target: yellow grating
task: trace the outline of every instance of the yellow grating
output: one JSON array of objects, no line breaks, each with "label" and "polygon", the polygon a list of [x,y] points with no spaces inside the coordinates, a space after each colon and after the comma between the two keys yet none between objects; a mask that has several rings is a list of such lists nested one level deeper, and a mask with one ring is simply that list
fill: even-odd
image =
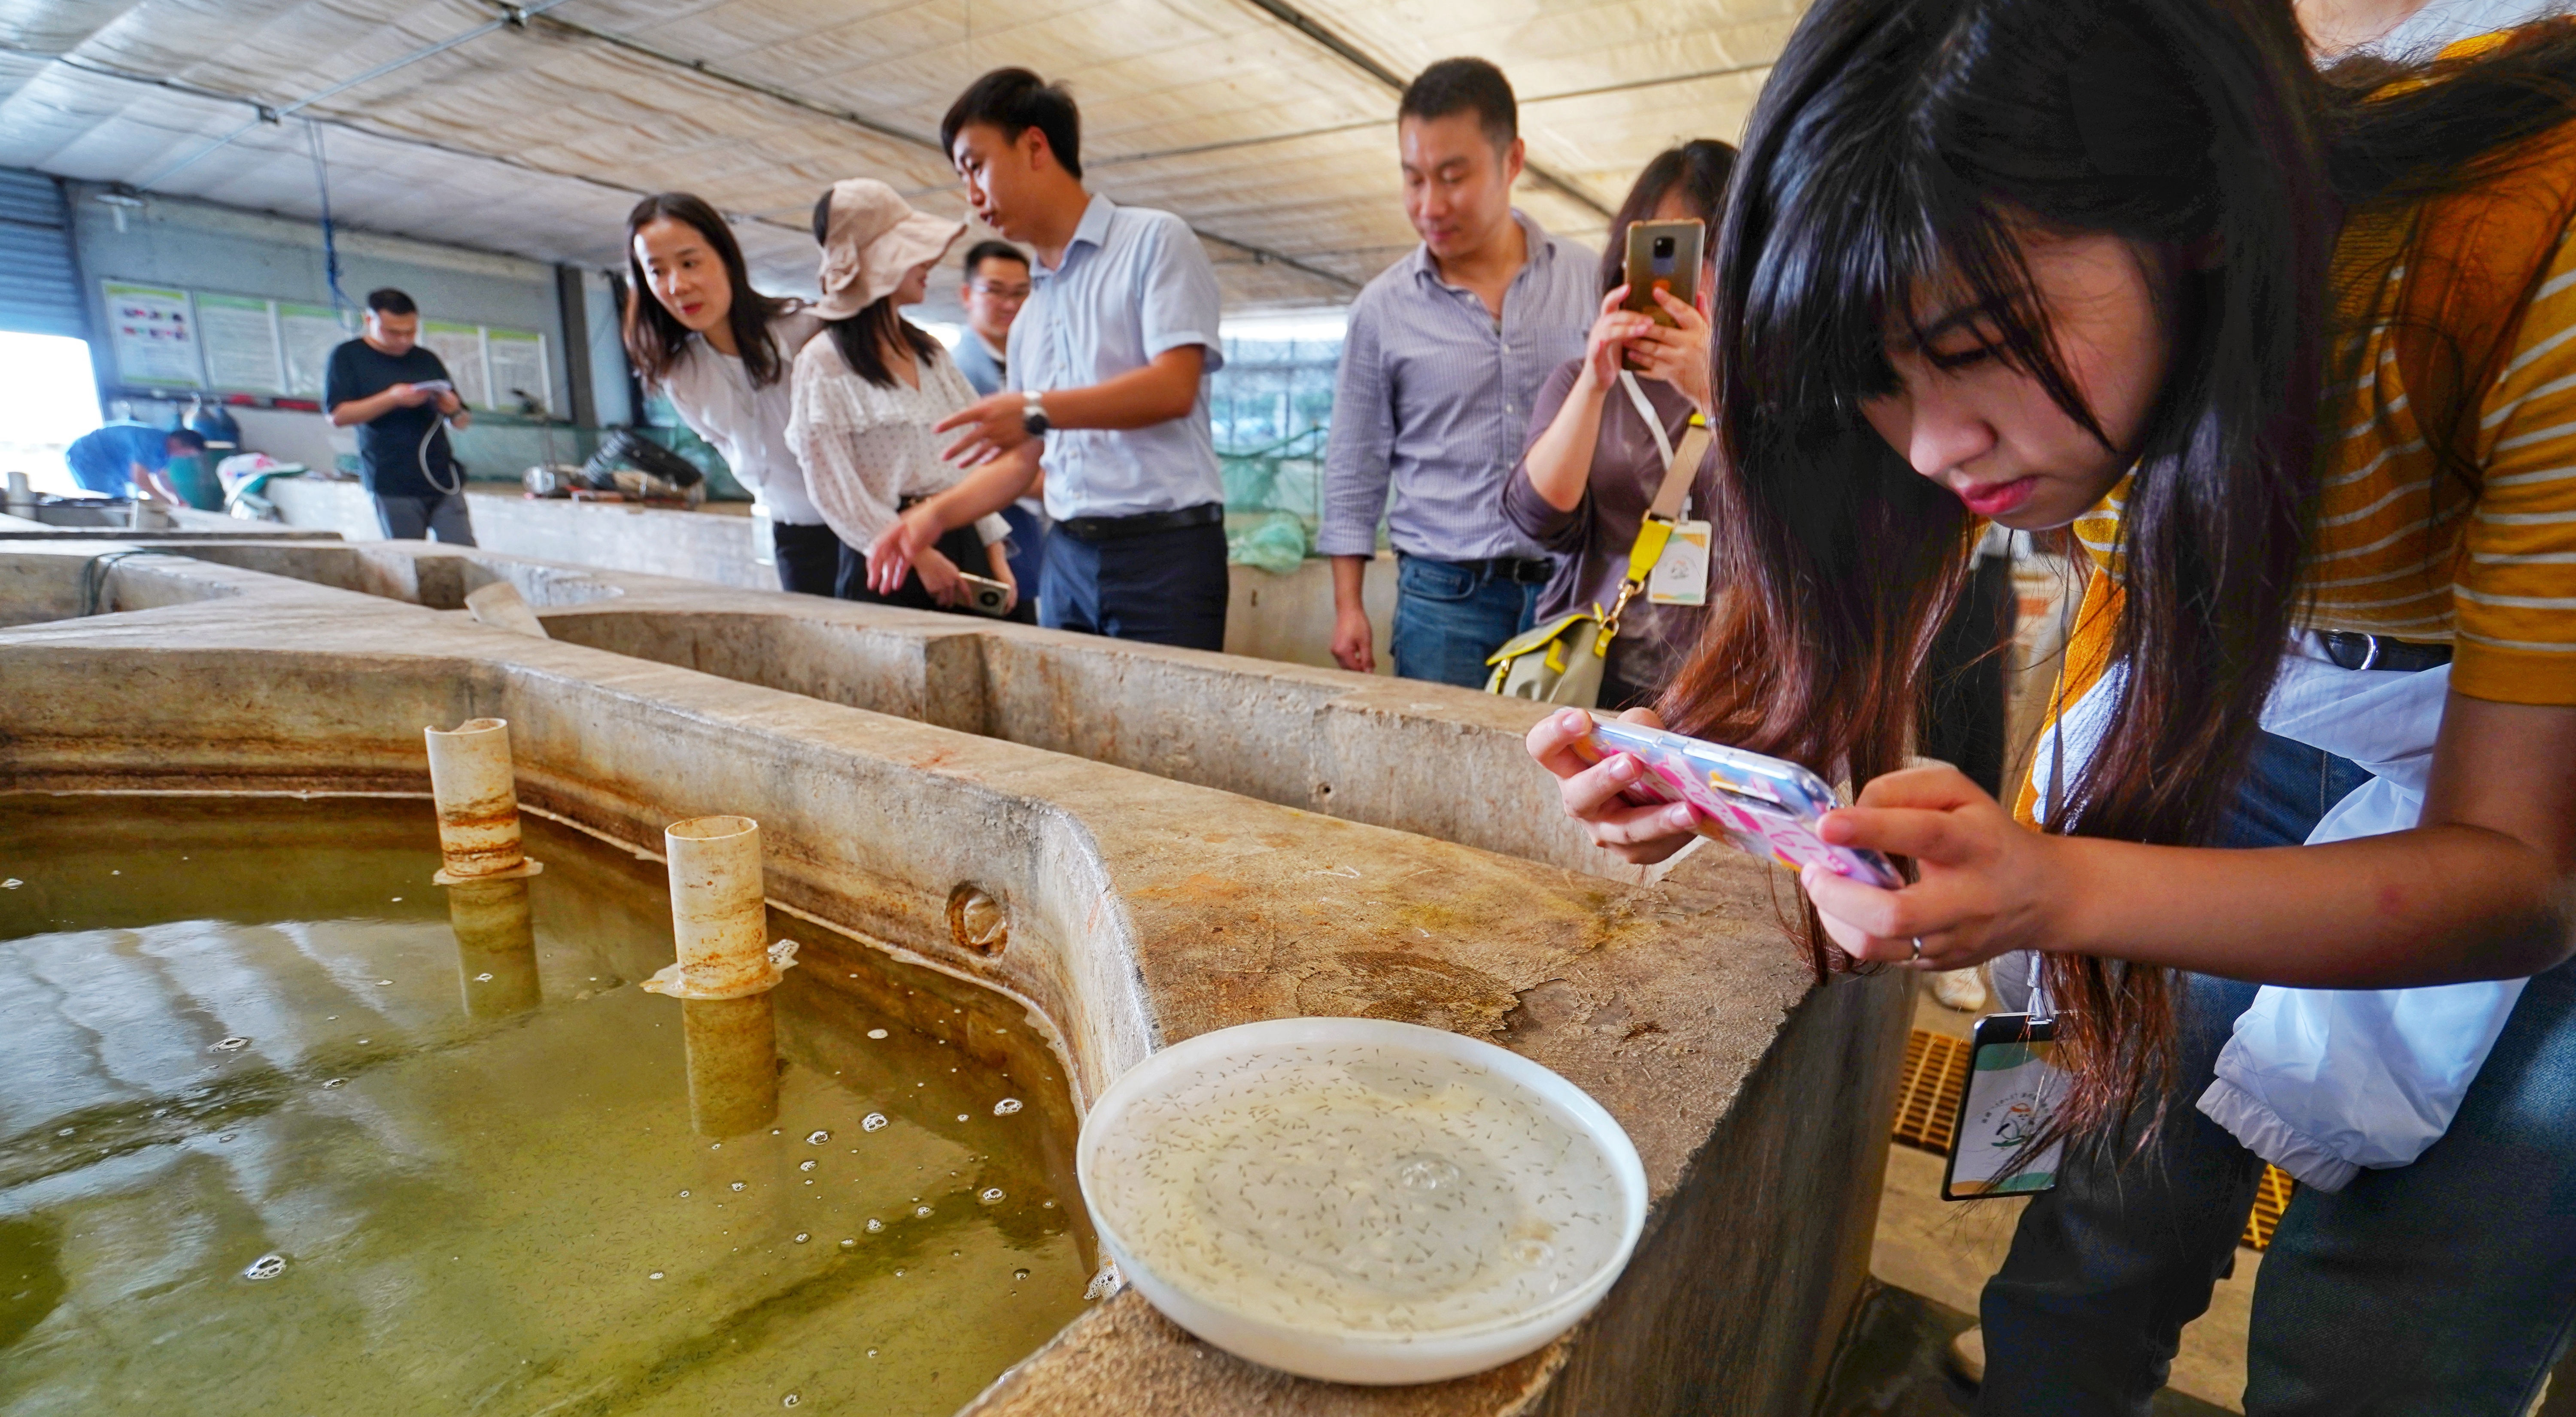
[{"label": "yellow grating", "polygon": [[[1956,1111],[1970,1054],[1968,1041],[1917,1029],[1909,1038],[1893,1131],[1893,1141],[1946,1156],[1951,1148]],[[2241,1242],[2256,1250],[2266,1249],[2294,1189],[2293,1180],[2277,1167],[2266,1166]]]},{"label": "yellow grating", "polygon": [[1967,1041],[1916,1029],[1909,1039],[1893,1136],[1895,1141],[1945,1155],[1951,1150],[1956,1110],[1966,1074],[1970,1050]]},{"label": "yellow grating", "polygon": [[2267,1164],[2242,1239],[2242,1244],[2258,1250],[2266,1249],[2296,1185],[2291,1177],[2279,1168]]}]

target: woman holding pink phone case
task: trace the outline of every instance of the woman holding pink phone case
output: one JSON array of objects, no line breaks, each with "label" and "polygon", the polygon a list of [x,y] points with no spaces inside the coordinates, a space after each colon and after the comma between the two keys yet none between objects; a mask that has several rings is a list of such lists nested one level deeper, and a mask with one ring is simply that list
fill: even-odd
[{"label": "woman holding pink phone case", "polygon": [[[1862,962],[1954,969],[2007,954],[2034,960],[2072,1078],[2059,1189],[2032,1200],[1983,1305],[1986,1413],[2142,1412],[2232,1252],[2265,1158],[2305,1177],[2264,1261],[2250,1341],[2246,1413],[2522,1413],[2576,1323],[2576,964],[2576,360],[2576,25],[2548,22],[2409,68],[2316,70],[2288,4],[2264,0],[1819,0],[1798,24],[1750,124],[1723,228],[1714,321],[1728,598],[1660,711],[1680,732],[1800,762],[1860,790],[1818,835],[1912,860],[1919,878],[1893,891],[1807,869],[1819,948]],[[1982,523],[2073,536],[2094,564],[2035,771],[2009,808],[1948,767],[1906,767],[1924,694],[1923,655]],[[1640,862],[1679,848],[1680,809],[1627,805],[1634,759],[1582,762],[1577,715],[1552,714],[1529,740],[1601,845]]]}]

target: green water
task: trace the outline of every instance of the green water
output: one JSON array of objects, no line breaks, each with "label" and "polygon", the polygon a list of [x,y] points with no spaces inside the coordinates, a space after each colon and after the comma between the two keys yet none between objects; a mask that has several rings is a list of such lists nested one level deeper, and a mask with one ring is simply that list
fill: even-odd
[{"label": "green water", "polygon": [[23,797],[1,799],[0,957],[0,1410],[13,1414],[695,1414],[799,1409],[854,1414],[950,1413],[1077,1313],[1094,1256],[1071,1168],[1074,1114],[1057,1062],[1011,1002],[784,916],[771,927],[806,947],[763,1017],[699,1015],[634,984],[673,957],[663,868],[568,830],[527,820],[528,854],[547,863],[520,901],[506,894],[451,917],[426,801]]}]

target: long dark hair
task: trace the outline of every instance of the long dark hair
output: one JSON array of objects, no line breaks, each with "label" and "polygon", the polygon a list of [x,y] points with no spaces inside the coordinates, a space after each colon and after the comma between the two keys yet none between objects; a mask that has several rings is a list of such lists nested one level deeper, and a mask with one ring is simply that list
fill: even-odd
[{"label": "long dark hair", "polygon": [[[2054,807],[2051,829],[2150,843],[2205,843],[2241,775],[2297,604],[2299,568],[2312,529],[2334,236],[2345,215],[2467,188],[2510,159],[2511,146],[2570,117],[2576,41],[2565,29],[2485,60],[2440,65],[2434,83],[2394,97],[2316,74],[2284,0],[1819,0],[1796,28],[1753,114],[1723,223],[1714,327],[1726,508],[1717,523],[1734,590],[1661,708],[1677,728],[1796,759],[1859,784],[1902,765],[1922,701],[1927,649],[1965,579],[1973,527],[1957,498],[1912,470],[1862,419],[1862,402],[1897,389],[1886,341],[1926,281],[1955,281],[1994,333],[1995,356],[2033,377],[2080,426],[2104,436],[2059,359],[2024,265],[2018,232],[2106,233],[2174,254],[2161,303],[2175,342],[2170,375],[2134,446],[2116,449],[2137,470],[2115,549],[2127,596],[2111,652],[2128,666],[2101,743]],[[2101,1131],[2170,1074],[2174,1053],[2172,976],[2161,969],[2052,953],[2043,974],[2076,1077],[2063,1115],[2072,1129]],[[1809,917],[1808,940],[1820,971],[1831,954]]]},{"label": "long dark hair", "polygon": [[[899,341],[909,349],[922,369],[946,354],[936,339],[901,316],[891,292],[851,316],[826,322],[825,329],[846,364],[865,381],[878,388],[891,388],[897,381],[884,356],[885,345]],[[828,220],[832,192],[826,191],[813,208],[812,222],[817,245],[828,245]]]},{"label": "long dark hair", "polygon": [[1633,223],[1650,219],[1666,193],[1680,189],[1690,210],[1714,228],[1720,214],[1728,179],[1737,158],[1737,149],[1723,141],[1695,139],[1656,155],[1641,171],[1611,222],[1600,263],[1601,292],[1605,295],[1625,282],[1626,232]]},{"label": "long dark hair", "polygon": [[762,294],[751,286],[741,249],[724,218],[705,200],[691,193],[667,192],[646,197],[628,214],[625,243],[630,271],[630,289],[621,325],[623,344],[640,380],[658,385],[685,349],[691,332],[650,292],[648,275],[634,249],[638,232],[653,221],[666,218],[681,222],[697,230],[722,262],[732,293],[727,322],[753,387],[767,386],[784,376],[787,364],[769,330],[770,321],[790,307],[789,300]]}]

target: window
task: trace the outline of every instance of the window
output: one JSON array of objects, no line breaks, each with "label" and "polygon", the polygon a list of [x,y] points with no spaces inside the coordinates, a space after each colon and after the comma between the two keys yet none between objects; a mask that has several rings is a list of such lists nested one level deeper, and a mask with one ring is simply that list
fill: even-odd
[{"label": "window", "polygon": [[66,336],[0,332],[0,472],[25,471],[36,490],[71,495],[80,493],[63,459],[64,449],[74,440],[102,424],[88,343]]},{"label": "window", "polygon": [[1322,507],[1322,464],[1346,319],[1337,314],[1263,318],[1228,322],[1223,334],[1226,366],[1211,379],[1209,393],[1214,440],[1223,472],[1229,529],[1239,536],[1268,524],[1292,524],[1301,531],[1309,550]]}]

